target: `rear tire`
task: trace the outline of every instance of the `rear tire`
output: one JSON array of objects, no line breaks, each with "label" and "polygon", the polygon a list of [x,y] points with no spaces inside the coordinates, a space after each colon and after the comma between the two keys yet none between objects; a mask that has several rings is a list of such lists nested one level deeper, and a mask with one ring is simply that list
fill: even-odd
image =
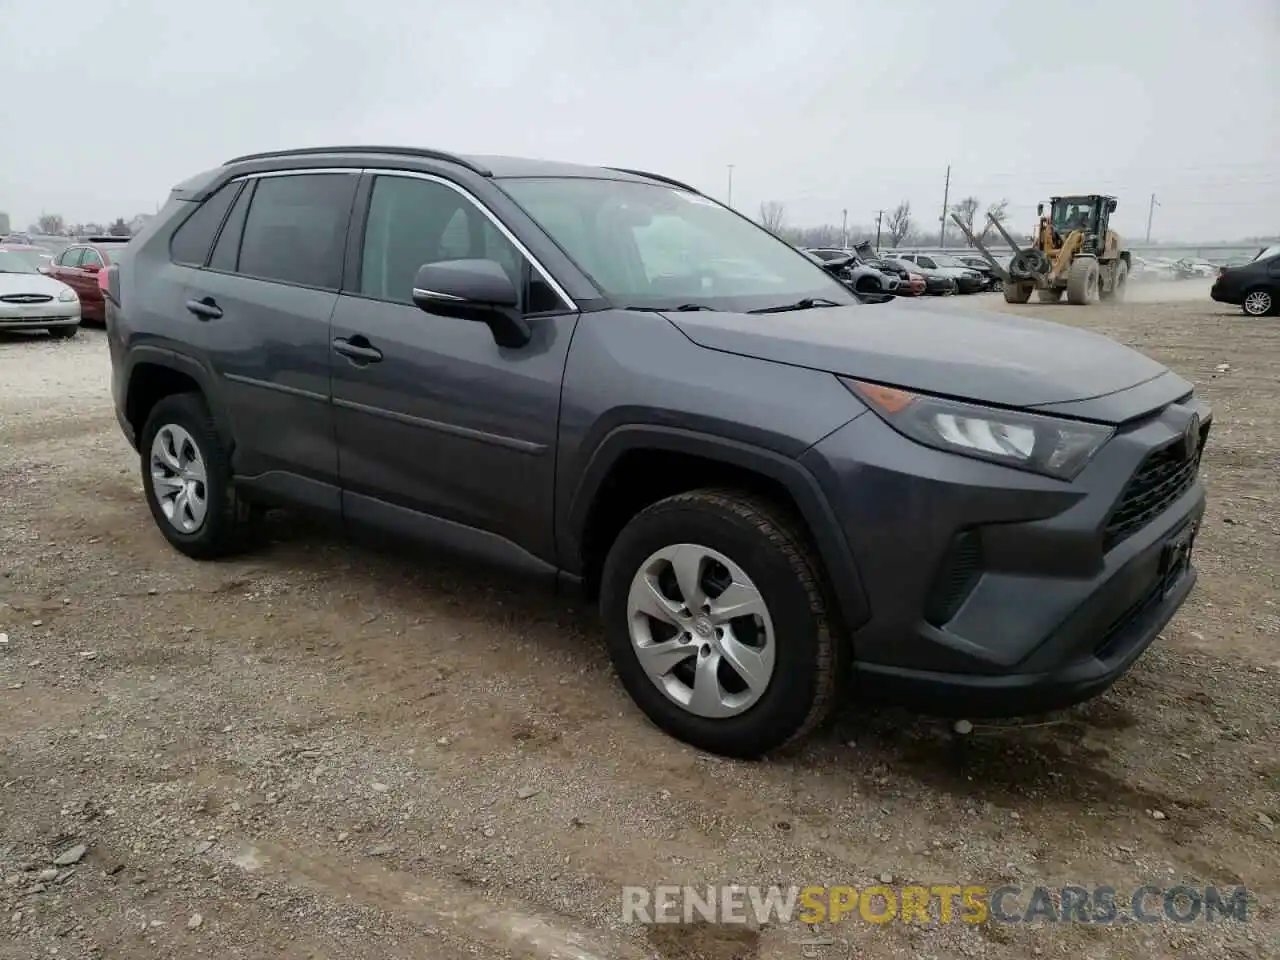
[{"label": "rear tire", "polygon": [[1090,257],[1075,258],[1069,267],[1067,286],[1067,298],[1069,303],[1077,305],[1089,305],[1098,299],[1099,269],[1097,261]]},{"label": "rear tire", "polygon": [[1119,260],[1113,265],[1114,275],[1111,289],[1100,294],[1101,299],[1116,302],[1124,302],[1127,293],[1128,273],[1128,265],[1124,260]]},{"label": "rear tire", "polygon": [[1061,288],[1041,288],[1037,290],[1037,298],[1040,302],[1053,303],[1059,302],[1063,298],[1064,290]]},{"label": "rear tire", "polygon": [[1028,302],[1035,285],[1031,282],[1012,282],[1004,285],[1003,293],[1006,302],[1013,304],[1024,304]]},{"label": "rear tire", "polygon": [[78,325],[64,325],[54,327],[46,328],[50,337],[56,339],[69,339],[76,336],[79,329]]},{"label": "rear tire", "polygon": [[[802,739],[825,720],[835,703],[839,673],[838,642],[827,609],[818,560],[796,524],[768,500],[729,490],[701,490],[674,495],[641,511],[626,525],[608,553],[601,580],[600,607],[610,655],[623,685],[642,711],[665,732],[698,748],[731,757],[755,758]],[[758,613],[719,618],[717,601],[740,608],[751,597]],[[739,662],[752,669],[755,682],[736,670]],[[677,583],[677,558],[687,574]],[[721,600],[730,588],[735,591],[733,600]]]},{"label": "rear tire", "polygon": [[260,528],[263,511],[239,499],[232,482],[229,456],[202,395],[195,392],[164,396],[150,412],[140,436],[139,449],[143,486],[154,520],[169,543],[190,558],[206,560],[232,555],[250,546]]},{"label": "rear tire", "polygon": [[1249,317],[1264,317],[1277,312],[1277,298],[1269,289],[1258,287],[1247,291],[1242,301],[1242,311]]}]

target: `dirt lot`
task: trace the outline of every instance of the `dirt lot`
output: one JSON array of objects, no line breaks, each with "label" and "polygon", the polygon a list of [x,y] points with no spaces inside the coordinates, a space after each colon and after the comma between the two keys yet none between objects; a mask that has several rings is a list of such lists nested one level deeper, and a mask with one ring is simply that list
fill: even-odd
[{"label": "dirt lot", "polygon": [[[1218,415],[1205,461],[1211,506],[1197,547],[1201,581],[1193,599],[1129,676],[1087,708],[1023,724],[978,727],[962,755],[942,725],[903,714],[851,709],[799,753],[755,764],[720,761],[680,746],[648,725],[612,677],[591,612],[450,561],[358,546],[282,516],[267,550],[234,562],[200,565],[166,546],[141,498],[137,462],[112,419],[104,337],[96,330],[61,344],[37,336],[0,338],[0,632],[0,917],[0,957],[258,957],[269,958],[644,957],[752,960],[801,957],[1270,957],[1278,954],[1280,874],[1280,519],[1278,515],[1280,326],[1204,302],[1083,308],[1031,304],[1018,311],[1095,328],[1149,353],[1194,381]],[[1089,925],[875,925],[856,920],[818,929],[774,925],[757,932],[623,925],[621,884],[827,883],[863,886],[884,878],[893,883],[1249,886],[1251,923]],[[80,862],[61,869],[53,859],[78,843],[88,847]],[[969,298],[935,305],[940,312],[976,304]]]}]

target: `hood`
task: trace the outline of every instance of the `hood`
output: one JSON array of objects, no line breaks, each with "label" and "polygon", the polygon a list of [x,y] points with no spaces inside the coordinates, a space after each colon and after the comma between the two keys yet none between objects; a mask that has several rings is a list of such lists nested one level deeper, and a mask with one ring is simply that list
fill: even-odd
[{"label": "hood", "polygon": [[1067,403],[1118,392],[1166,373],[1163,365],[1108,338],[1072,327],[1010,314],[930,310],[899,300],[891,304],[821,308],[773,315],[748,315],[720,312],[666,314],[693,342],[706,348],[858,378],[924,392],[1009,407]]},{"label": "hood", "polygon": [[30,294],[46,294],[57,298],[60,293],[69,288],[65,283],[39,273],[8,273],[0,272],[0,296],[25,293]]}]

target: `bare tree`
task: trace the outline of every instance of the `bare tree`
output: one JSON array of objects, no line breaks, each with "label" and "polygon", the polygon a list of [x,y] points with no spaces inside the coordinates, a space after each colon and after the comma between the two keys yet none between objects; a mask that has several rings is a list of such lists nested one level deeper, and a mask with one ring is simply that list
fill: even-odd
[{"label": "bare tree", "polygon": [[785,227],[785,215],[786,211],[785,204],[777,201],[768,201],[760,203],[759,224],[772,233],[780,236]]},{"label": "bare tree", "polygon": [[979,233],[979,240],[985,242],[990,233],[994,229],[992,219],[1002,224],[1007,218],[1008,199],[1002,199],[988,206],[982,227]]},{"label": "bare tree", "polygon": [[37,221],[39,232],[45,235],[58,235],[64,232],[65,228],[63,216],[55,214],[42,214]]},{"label": "bare tree", "polygon": [[911,209],[910,201],[904,200],[897,205],[890,215],[887,224],[891,246],[898,247],[912,231]]},{"label": "bare tree", "polygon": [[976,197],[970,196],[959,201],[951,207],[951,211],[971,232],[973,229],[975,216],[980,205],[979,201]]}]

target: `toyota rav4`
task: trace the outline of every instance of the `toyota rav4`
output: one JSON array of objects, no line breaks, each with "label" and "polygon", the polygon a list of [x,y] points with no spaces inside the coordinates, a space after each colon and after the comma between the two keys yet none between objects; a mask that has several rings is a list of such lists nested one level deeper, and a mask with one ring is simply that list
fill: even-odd
[{"label": "toyota rav4", "polygon": [[686,742],[727,755],[758,756],[803,737],[844,697],[887,699],[932,714],[956,717],[1006,716],[1060,708],[1099,694],[1131,666],[1187,597],[1196,577],[1190,558],[1205,498],[1197,475],[1211,414],[1187,381],[1145,356],[1096,334],[1014,315],[939,313],[900,302],[870,307],[803,254],[696,189],[652,173],[397,147],[309,148],[240,157],[184,182],[108,271],[106,312],[118,422],[139,454],[146,499],[162,535],[187,556],[209,559],[245,547],[268,506],[293,506],[514,566],[597,599],[609,652],[626,689],[652,721]]}]

